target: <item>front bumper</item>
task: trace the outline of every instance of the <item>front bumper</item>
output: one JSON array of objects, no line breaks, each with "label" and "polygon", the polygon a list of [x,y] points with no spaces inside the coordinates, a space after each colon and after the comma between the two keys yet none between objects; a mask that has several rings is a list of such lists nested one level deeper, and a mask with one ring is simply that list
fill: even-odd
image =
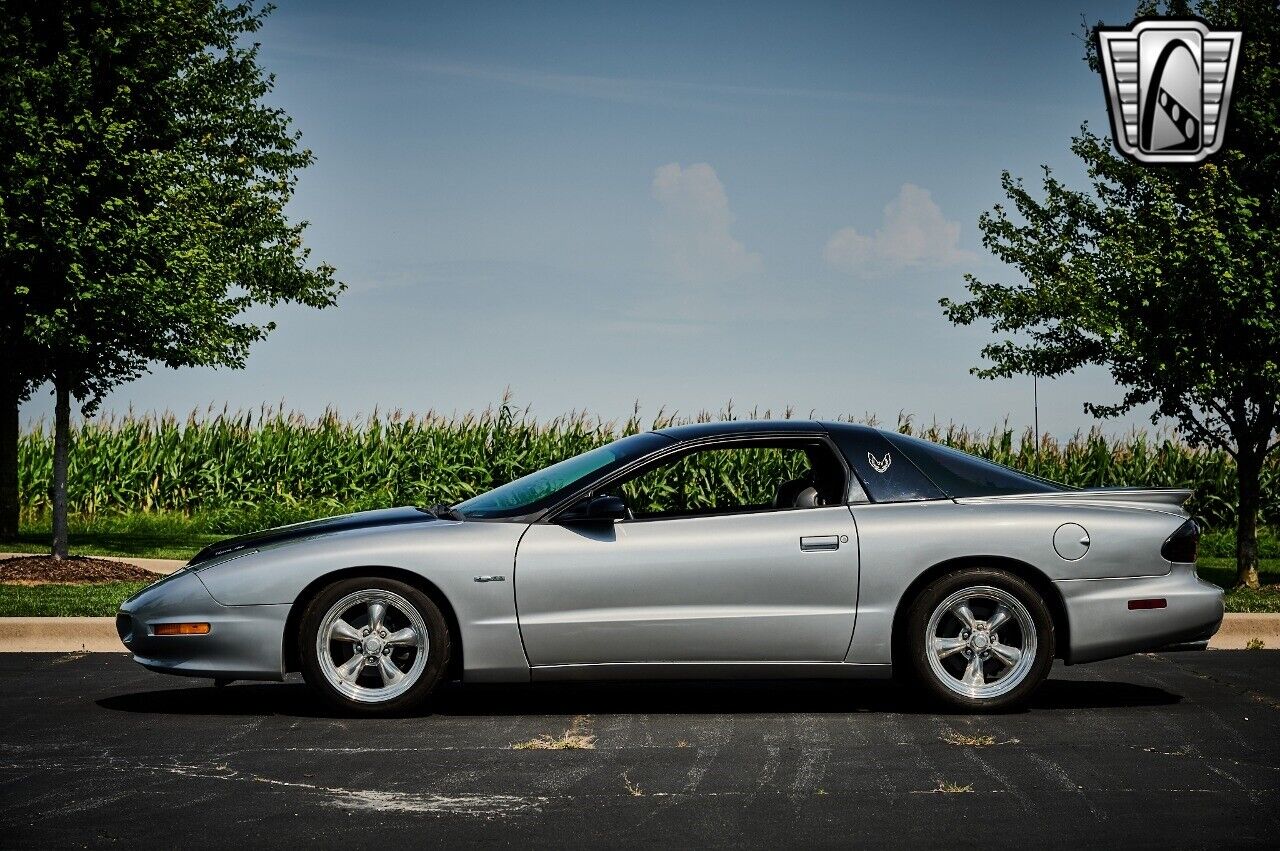
[{"label": "front bumper", "polygon": [[[1068,645],[1063,655],[1068,664],[1088,662],[1177,645],[1197,645],[1208,641],[1221,625],[1224,609],[1222,589],[1199,579],[1193,564],[1174,564],[1169,573],[1162,576],[1130,578],[1063,580],[1055,583],[1063,598],[1068,622]],[[1166,607],[1130,610],[1129,600],[1164,599]]]},{"label": "front bumper", "polygon": [[[284,630],[290,608],[288,604],[270,605],[223,606],[214,600],[195,571],[184,570],[149,586],[123,604],[117,616],[117,631],[136,662],[154,671],[178,675],[232,679],[282,680],[284,675]],[[209,634],[162,636],[153,634],[156,623],[201,622],[210,624]]]}]

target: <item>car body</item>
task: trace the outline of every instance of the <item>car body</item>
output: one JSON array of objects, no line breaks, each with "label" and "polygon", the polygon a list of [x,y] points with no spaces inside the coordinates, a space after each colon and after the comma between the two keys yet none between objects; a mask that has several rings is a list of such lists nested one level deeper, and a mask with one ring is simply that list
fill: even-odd
[{"label": "car body", "polygon": [[[350,651],[357,677],[366,663],[373,672],[343,705],[376,707],[378,653],[406,661],[386,667],[385,682],[398,681],[415,653],[379,644],[379,621],[351,606],[371,598],[347,595],[348,615],[329,613],[326,638],[304,634],[323,614],[307,615],[326,591],[346,582],[357,595],[363,578],[381,581],[393,610],[430,610],[441,626],[424,625],[417,646],[424,656],[447,635],[446,654],[431,662],[469,682],[672,677],[886,677],[915,666],[957,679],[937,694],[958,706],[1000,706],[1010,695],[986,693],[1001,676],[985,673],[1022,655],[999,641],[995,622],[1019,616],[1009,629],[1046,672],[1054,657],[1073,665],[1173,645],[1204,646],[1223,616],[1222,591],[1196,577],[1196,528],[1182,507],[1187,490],[1070,490],[925,441],[860,425],[786,420],[693,424],[634,435],[448,509],[395,508],[288,526],[211,545],[182,569],[126,600],[118,617],[119,634],[137,662],[155,671],[220,679],[280,680],[293,669],[343,685],[332,673]],[[754,451],[772,459],[793,450],[808,458],[809,469],[795,481],[778,483],[773,503],[635,515],[620,494],[650,474],[722,457],[709,452]],[[929,636],[909,632],[921,599],[945,591],[961,602],[919,616]],[[344,642],[323,673],[317,667],[329,640]],[[178,624],[193,624],[191,634],[171,634]],[[406,638],[417,627],[400,620]]]}]

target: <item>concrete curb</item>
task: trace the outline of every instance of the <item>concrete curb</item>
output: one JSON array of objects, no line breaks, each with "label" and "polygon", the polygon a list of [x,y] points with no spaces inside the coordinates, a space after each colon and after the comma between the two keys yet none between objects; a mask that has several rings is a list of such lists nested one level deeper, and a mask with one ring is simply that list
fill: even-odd
[{"label": "concrete curb", "polygon": [[0,652],[128,652],[117,635],[114,617],[0,617]]},{"label": "concrete curb", "polygon": [[[114,618],[64,617],[0,617],[0,652],[127,652],[118,638]],[[1210,649],[1245,649],[1251,639],[1261,640],[1269,651],[1280,649],[1280,614],[1227,614],[1220,630],[1210,642]]]},{"label": "concrete curb", "polygon": [[[158,574],[168,574],[172,573],[186,564],[185,560],[124,557],[85,554],[93,558],[97,558],[109,561],[116,561],[134,565]],[[0,552],[0,560],[9,558],[35,555],[39,555],[43,553],[32,553]]]},{"label": "concrete curb", "polygon": [[1245,649],[1251,640],[1261,640],[1267,649],[1280,649],[1280,613],[1227,613],[1220,629],[1210,642],[1210,647],[1214,649]]}]

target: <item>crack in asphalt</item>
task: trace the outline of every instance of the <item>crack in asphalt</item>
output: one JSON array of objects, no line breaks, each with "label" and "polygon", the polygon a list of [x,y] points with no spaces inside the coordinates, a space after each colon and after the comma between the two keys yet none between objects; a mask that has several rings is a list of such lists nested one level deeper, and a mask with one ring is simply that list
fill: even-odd
[{"label": "crack in asphalt", "polygon": [[[337,787],[298,781],[289,781],[238,770],[224,762],[191,764],[181,763],[158,764],[128,761],[108,755],[100,761],[71,766],[40,761],[40,767],[85,771],[104,765],[115,770],[122,771],[176,774],[185,778],[257,783],[269,786],[302,790],[323,796],[327,805],[343,808],[384,812],[467,815],[488,817],[509,815],[539,809],[549,801],[549,797],[470,793],[456,794],[400,792],[385,790]],[[21,763],[9,762],[0,766],[6,769],[22,769]]]}]

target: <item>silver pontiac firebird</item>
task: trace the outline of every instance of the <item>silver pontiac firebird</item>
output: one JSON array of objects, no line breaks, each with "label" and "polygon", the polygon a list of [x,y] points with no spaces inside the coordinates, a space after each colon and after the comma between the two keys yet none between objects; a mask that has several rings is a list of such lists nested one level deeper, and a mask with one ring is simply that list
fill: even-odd
[{"label": "silver pontiac firebird", "polygon": [[346,711],[363,714],[397,713],[420,703],[447,677],[475,683],[616,678],[842,678],[902,676],[954,709],[988,711],[1019,705],[1046,677],[1055,658],[1074,664],[1160,648],[1203,649],[1222,621],[1222,591],[1196,576],[1198,528],[1183,509],[1188,490],[1071,489],[926,441],[854,424],[789,421],[699,423],[630,435],[455,505],[370,511],[274,529],[210,545],[181,569],[125,601],[117,617],[119,634],[136,661],[153,671],[226,680],[280,680],[298,670],[319,695]]}]

